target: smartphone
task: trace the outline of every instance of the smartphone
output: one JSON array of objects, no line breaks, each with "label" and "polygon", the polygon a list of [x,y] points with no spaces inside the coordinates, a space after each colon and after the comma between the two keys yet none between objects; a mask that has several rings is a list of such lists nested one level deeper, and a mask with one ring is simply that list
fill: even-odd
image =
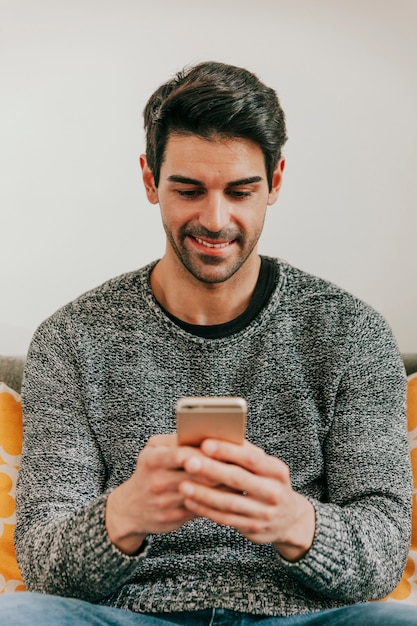
[{"label": "smartphone", "polygon": [[226,440],[233,443],[242,444],[245,438],[247,411],[247,401],[241,397],[217,396],[206,396],[204,397],[186,397],[178,399],[176,406],[177,435],[179,445],[191,445],[198,446],[205,438],[213,438]]}]

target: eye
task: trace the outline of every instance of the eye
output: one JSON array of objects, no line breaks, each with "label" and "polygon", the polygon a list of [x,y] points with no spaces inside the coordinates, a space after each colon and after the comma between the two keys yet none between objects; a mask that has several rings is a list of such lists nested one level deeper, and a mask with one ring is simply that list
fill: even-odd
[{"label": "eye", "polygon": [[205,192],[201,189],[180,189],[182,190],[177,190],[178,195],[184,198],[189,199],[194,199],[200,197]]},{"label": "eye", "polygon": [[235,189],[231,189],[226,193],[234,199],[242,199],[250,197],[253,193],[251,191],[247,191]]}]

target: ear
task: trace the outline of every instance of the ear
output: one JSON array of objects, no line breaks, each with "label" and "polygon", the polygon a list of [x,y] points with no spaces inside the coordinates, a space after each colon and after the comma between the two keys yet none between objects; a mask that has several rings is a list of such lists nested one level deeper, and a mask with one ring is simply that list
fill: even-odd
[{"label": "ear", "polygon": [[285,158],[281,157],[273,173],[272,180],[272,186],[268,196],[268,200],[267,204],[271,205],[275,203],[278,197],[282,182],[283,174],[285,167]]},{"label": "ear", "polygon": [[148,199],[151,204],[157,204],[159,200],[158,201],[158,196],[157,187],[156,187],[153,174],[147,162],[146,156],[147,155],[143,154],[139,157],[139,161],[142,172],[142,177],[146,193]]}]

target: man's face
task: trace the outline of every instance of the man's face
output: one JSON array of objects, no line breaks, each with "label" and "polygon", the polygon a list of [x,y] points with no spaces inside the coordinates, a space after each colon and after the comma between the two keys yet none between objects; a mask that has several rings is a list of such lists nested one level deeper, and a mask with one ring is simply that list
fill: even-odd
[{"label": "man's face", "polygon": [[269,193],[263,154],[259,146],[250,141],[238,138],[230,139],[208,140],[195,136],[172,134],[168,139],[164,160],[161,167],[159,187],[155,188],[152,175],[143,157],[142,162],[144,180],[148,198],[153,203],[159,203],[167,241],[165,260],[173,264],[173,268],[180,263],[196,280],[209,284],[221,283],[229,279],[247,262],[254,262],[257,257],[257,244],[262,230],[267,205],[276,201],[281,180],[283,160],[275,172],[272,191]]}]

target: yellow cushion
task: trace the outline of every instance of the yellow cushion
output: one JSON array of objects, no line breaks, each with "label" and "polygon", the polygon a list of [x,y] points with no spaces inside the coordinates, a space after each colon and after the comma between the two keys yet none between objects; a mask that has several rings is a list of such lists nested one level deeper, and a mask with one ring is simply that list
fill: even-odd
[{"label": "yellow cushion", "polygon": [[13,541],[13,535],[15,523],[15,491],[17,475],[20,463],[22,442],[22,417],[20,396],[4,384],[0,382],[0,593],[25,590],[15,556]]},{"label": "yellow cushion", "polygon": [[414,484],[412,505],[412,532],[410,549],[405,569],[401,581],[390,595],[386,599],[392,601],[402,601],[408,604],[412,604],[417,605],[417,373],[408,376],[407,406],[408,428],[408,435],[413,472]]}]

